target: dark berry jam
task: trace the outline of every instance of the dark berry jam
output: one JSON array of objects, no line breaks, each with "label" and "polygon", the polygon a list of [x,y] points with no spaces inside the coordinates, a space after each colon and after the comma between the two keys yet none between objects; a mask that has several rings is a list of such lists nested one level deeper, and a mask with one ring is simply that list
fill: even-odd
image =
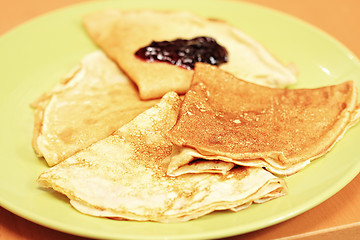
[{"label": "dark berry jam", "polygon": [[198,62],[208,63],[212,65],[219,65],[228,61],[228,55],[227,50],[216,42],[213,38],[209,37],[197,37],[189,40],[183,39],[178,39],[171,41],[164,41],[158,42],[154,41],[149,45],[142,48],[136,51],[135,55],[140,58],[144,60],[149,62],[158,61],[165,62],[182,67],[186,69],[194,69],[195,63]]}]

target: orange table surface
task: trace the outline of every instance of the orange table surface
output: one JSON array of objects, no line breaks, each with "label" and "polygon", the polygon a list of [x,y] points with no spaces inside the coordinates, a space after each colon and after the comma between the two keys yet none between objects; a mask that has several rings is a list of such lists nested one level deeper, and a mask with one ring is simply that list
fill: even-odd
[{"label": "orange table surface", "polygon": [[[338,239],[336,232],[342,229],[353,229],[349,231],[341,231],[341,239],[360,239],[360,174],[339,192],[326,201],[312,209],[294,218],[270,227],[253,232],[228,238],[232,240],[272,239],[288,237],[287,239]],[[302,19],[323,30],[341,42],[360,59],[360,0],[339,0],[335,1],[319,0],[245,0],[250,2],[276,9]],[[85,0],[14,0],[10,1],[0,0],[0,36],[20,24],[32,18],[53,10],[76,3],[87,1]],[[0,206],[0,239],[13,240],[33,239],[40,240],[50,239],[55,240],[60,239],[79,240],[84,238],[60,232],[38,225],[13,214]],[[308,233],[326,230],[328,234],[314,235]]]}]

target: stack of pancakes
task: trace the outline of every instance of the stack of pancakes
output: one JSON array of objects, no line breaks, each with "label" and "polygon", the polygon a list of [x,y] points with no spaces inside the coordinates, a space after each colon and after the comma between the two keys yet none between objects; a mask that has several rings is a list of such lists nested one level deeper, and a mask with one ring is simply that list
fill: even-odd
[{"label": "stack of pancakes", "polygon": [[[78,67],[55,87],[32,104],[35,111],[35,123],[33,139],[33,147],[38,156],[43,157],[51,167],[39,176],[38,181],[43,187],[49,187],[67,196],[72,206],[83,213],[95,216],[143,221],[175,222],[191,220],[217,210],[228,210],[238,211],[248,207],[253,203],[261,203],[288,194],[284,176],[296,173],[306,166],[312,160],[325,154],[360,117],[356,89],[352,81],[315,89],[287,89],[281,87],[294,83],[297,78],[292,70],[280,63],[257,42],[237,29],[223,22],[205,19],[186,12],[130,11],[106,10],[87,16],[84,20],[85,29],[102,50],[86,55]],[[163,62],[147,62],[135,57],[133,52],[155,40],[160,41],[178,38],[192,38],[201,35],[212,36],[229,51],[229,61],[219,66],[197,63],[193,71]]]}]

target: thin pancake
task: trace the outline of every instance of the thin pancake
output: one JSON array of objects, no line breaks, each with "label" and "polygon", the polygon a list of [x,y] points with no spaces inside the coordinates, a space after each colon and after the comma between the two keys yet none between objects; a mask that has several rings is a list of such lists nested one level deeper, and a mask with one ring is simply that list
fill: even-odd
[{"label": "thin pancake", "polygon": [[131,120],[140,113],[154,105],[159,100],[147,101],[140,101],[136,88],[111,60],[106,57],[100,50],[85,56],[82,60],[79,66],[74,69],[63,81],[59,83],[50,91],[44,94],[36,101],[32,104],[35,114],[35,119],[33,139],[33,146],[38,156],[43,156],[49,165],[51,166],[70,156],[76,152],[101,139],[106,137],[123,125]]},{"label": "thin pancake", "polygon": [[184,69],[167,63],[155,62],[146,62],[137,58],[134,54],[137,50],[148,45],[153,41],[174,40],[178,38],[189,39],[200,36],[208,36],[214,38],[218,43],[226,48],[229,54],[229,62],[220,65],[221,68],[230,72],[243,79],[261,84],[273,86],[284,86],[295,82],[296,78],[292,71],[281,64],[260,44],[236,28],[224,22],[202,18],[188,12],[182,12],[174,11],[164,12],[152,10],[138,10],[132,11],[106,10],[91,14],[84,19],[84,24],[87,31],[96,44],[108,54],[128,75],[137,85],[142,99],[157,98],[171,90],[181,94],[185,93],[189,88],[193,71]]},{"label": "thin pancake", "polygon": [[42,186],[50,187],[68,196],[73,206],[81,212],[96,216],[143,221],[177,222],[193,219],[216,210],[230,209],[236,211],[246,208],[254,202],[259,203],[285,195],[287,190],[284,180],[276,177],[261,168],[241,167],[233,169],[227,175],[205,173],[201,174],[186,174],[175,178],[166,175],[172,145],[165,136],[168,130],[175,124],[180,106],[180,99],[176,93],[170,92],[164,96],[161,102],[152,108],[146,111],[108,137],[95,143],[41,174],[38,180]]},{"label": "thin pancake", "polygon": [[174,144],[183,147],[174,154],[169,169],[169,174],[197,158],[221,160],[241,165],[263,167],[274,173],[286,175],[293,174],[308,164],[312,160],[325,154],[343,135],[347,129],[359,120],[359,106],[357,106],[357,92],[353,82],[349,81],[336,85],[323,87],[315,89],[279,89],[262,86],[243,81],[216,67],[204,64],[197,64],[191,88],[186,95],[179,116],[178,122],[170,132],[169,137]]}]

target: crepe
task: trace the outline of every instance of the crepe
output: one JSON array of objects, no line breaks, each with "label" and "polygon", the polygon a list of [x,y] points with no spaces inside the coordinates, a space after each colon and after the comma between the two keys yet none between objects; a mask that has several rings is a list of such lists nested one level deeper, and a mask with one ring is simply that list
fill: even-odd
[{"label": "crepe", "polygon": [[[325,154],[342,138],[346,130],[360,119],[357,91],[353,81],[348,81],[335,85],[322,87],[314,89],[287,89],[271,88],[250,83],[237,78],[230,74],[214,66],[198,63],[195,68],[194,76],[190,89],[185,96],[177,123],[169,133],[170,140],[178,147],[174,150],[168,172],[169,175],[178,175],[188,171],[178,169],[184,166],[190,170],[189,163],[195,159],[220,160],[237,165],[263,167],[275,174],[286,175],[291,175],[303,168],[312,160]],[[207,169],[219,172],[227,171],[232,165],[225,165],[225,170],[215,162],[210,163],[202,160],[198,165],[206,163],[206,167],[197,166],[203,172]],[[189,171],[197,171],[193,169]]]},{"label": "crepe", "polygon": [[185,221],[196,218],[216,210],[230,209],[236,211],[246,208],[254,202],[260,203],[285,195],[287,190],[284,180],[276,177],[261,168],[243,167],[234,168],[225,175],[219,174],[186,174],[175,178],[166,175],[172,145],[165,136],[168,130],[175,124],[180,106],[180,99],[176,93],[170,92],[164,96],[160,103],[141,114],[108,137],[95,143],[46,171],[39,176],[38,181],[42,186],[52,188],[68,197],[72,205],[78,210],[83,213],[96,216],[143,221],[176,222]]},{"label": "crepe", "polygon": [[99,140],[106,137],[123,125],[131,120],[140,113],[149,108],[160,100],[146,101],[140,101],[136,88],[133,84],[103,52],[97,51],[84,57],[78,66],[50,91],[44,94],[32,104],[35,115],[35,120],[33,138],[33,147],[38,156],[44,157],[49,166],[54,165],[78,151]]},{"label": "crepe", "polygon": [[259,43],[238,29],[222,21],[205,19],[188,12],[178,11],[135,10],[131,11],[124,11],[112,9],[98,12],[89,15],[84,18],[84,26],[92,39],[104,52],[118,64],[137,85],[142,99],[159,98],[169,91],[175,91],[180,94],[186,93],[190,85],[193,70],[188,70],[171,64],[160,62],[147,62],[134,56],[137,50],[148,45],[153,41],[171,41],[177,39],[190,39],[201,36],[213,37],[221,46],[225,47],[229,55],[228,62],[220,65],[221,68],[243,79],[265,85],[281,87],[294,83],[296,79],[292,66],[286,67],[277,60]]}]

